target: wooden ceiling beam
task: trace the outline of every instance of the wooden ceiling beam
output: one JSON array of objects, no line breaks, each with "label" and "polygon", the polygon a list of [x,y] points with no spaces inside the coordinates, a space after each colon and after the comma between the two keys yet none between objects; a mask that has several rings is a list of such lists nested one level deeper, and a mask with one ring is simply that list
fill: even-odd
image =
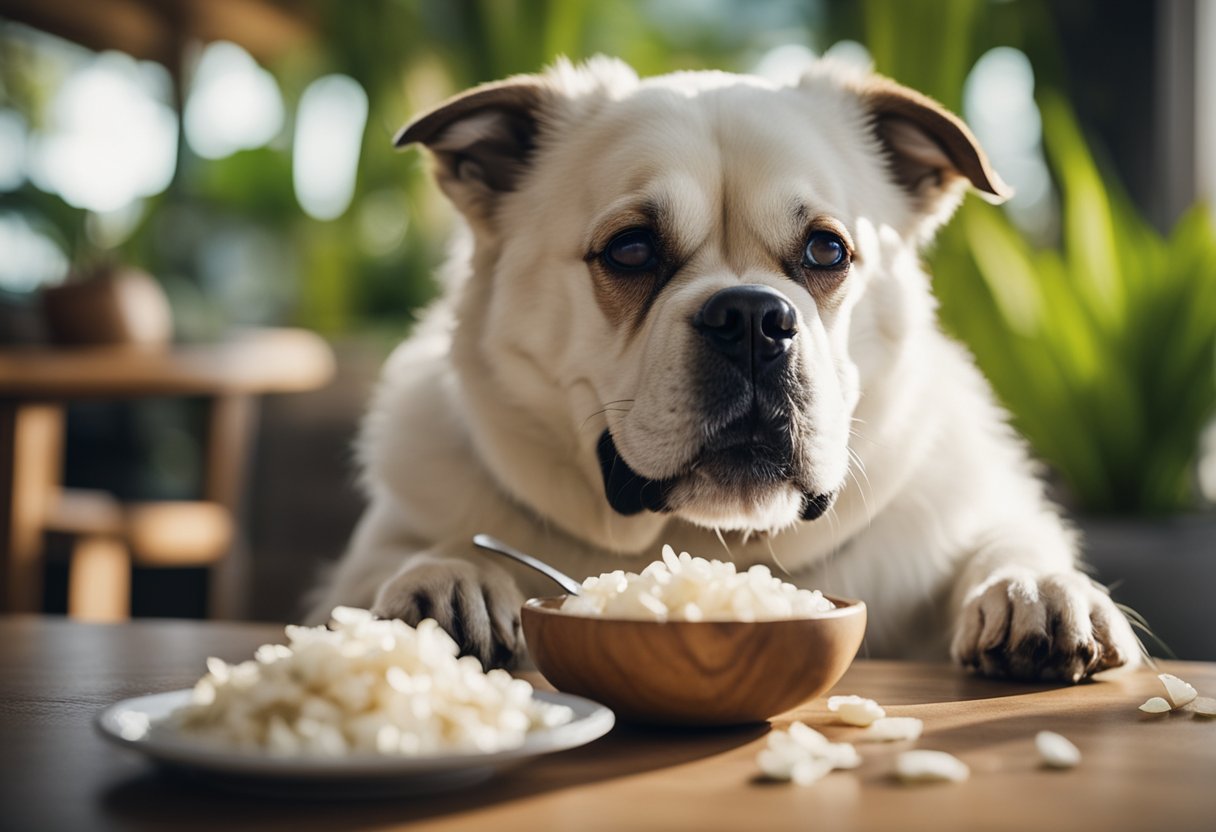
[{"label": "wooden ceiling beam", "polygon": [[191,39],[204,41],[229,40],[238,43],[261,61],[270,61],[285,51],[309,41],[315,31],[306,10],[266,0],[64,0],[0,0],[0,18],[21,22],[97,51],[115,49],[141,59],[153,60],[172,66],[178,62],[180,45]]}]

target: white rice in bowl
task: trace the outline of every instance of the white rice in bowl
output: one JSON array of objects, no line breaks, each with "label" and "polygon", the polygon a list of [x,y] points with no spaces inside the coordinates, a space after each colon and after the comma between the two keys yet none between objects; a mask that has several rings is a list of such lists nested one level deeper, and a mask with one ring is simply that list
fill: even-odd
[{"label": "white rice in bowl", "polygon": [[459,647],[433,620],[423,620],[416,629],[398,620],[379,620],[366,610],[340,607],[333,610],[330,627],[287,626],[288,644],[263,644],[251,660],[232,665],[211,657],[207,674],[194,687],[192,702],[168,716],[167,726],[227,748],[279,756],[341,757],[352,754],[414,756],[457,752],[497,752],[521,746],[530,731],[565,724],[574,716],[569,708],[535,700],[532,685],[498,668],[485,673],[476,657],[458,657]]},{"label": "white rice in bowl", "polygon": [[754,565],[744,572],[738,572],[733,563],[690,556],[687,552],[677,555],[670,546],[664,545],[661,559],[646,566],[640,574],[620,570],[587,578],[579,595],[566,597],[561,607],[562,612],[588,616],[653,621],[762,621],[809,617],[834,609],[835,605],[818,591],[801,589],[772,575],[768,567],[761,564]]}]

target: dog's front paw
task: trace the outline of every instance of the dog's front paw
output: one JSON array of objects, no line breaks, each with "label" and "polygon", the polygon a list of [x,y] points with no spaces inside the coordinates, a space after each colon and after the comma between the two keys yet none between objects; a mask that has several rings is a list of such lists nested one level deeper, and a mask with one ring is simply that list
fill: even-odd
[{"label": "dog's front paw", "polygon": [[1076,682],[1096,672],[1138,662],[1140,657],[1139,645],[1125,616],[1103,590],[1077,571],[1042,575],[1024,570],[1003,571],[974,589],[968,596],[954,635],[952,654],[957,662],[988,676],[1031,680],[1038,679]]},{"label": "dog's front paw", "polygon": [[454,638],[463,654],[476,656],[487,669],[509,665],[524,648],[518,613],[524,599],[511,578],[487,565],[481,567],[461,560],[419,557],[412,560],[380,588],[371,612],[382,618],[398,618],[413,626],[426,618],[432,618]]}]

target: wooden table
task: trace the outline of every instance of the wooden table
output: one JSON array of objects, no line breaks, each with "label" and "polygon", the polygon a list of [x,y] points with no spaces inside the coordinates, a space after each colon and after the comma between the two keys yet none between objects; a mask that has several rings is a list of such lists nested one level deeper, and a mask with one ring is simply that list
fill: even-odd
[{"label": "wooden table", "polygon": [[[1180,713],[1149,719],[1135,707],[1160,689],[1151,672],[1069,688],[1000,683],[967,677],[949,665],[857,661],[836,690],[875,697],[894,714],[923,717],[927,729],[918,746],[954,752],[972,766],[972,778],[961,785],[900,786],[888,777],[897,747],[858,745],[865,762],[856,772],[837,772],[808,788],[756,782],[755,753],[763,745],[764,726],[722,731],[651,732],[621,729],[584,748],[542,758],[473,789],[430,797],[355,803],[285,802],[236,796],[160,776],[142,760],[95,737],[90,723],[97,710],[123,697],[187,687],[201,674],[206,655],[243,660],[261,642],[279,640],[279,627],[215,622],[152,621],[95,626],[41,617],[8,617],[0,619],[0,827],[13,832],[52,830],[377,830],[381,829],[588,830],[673,829],[974,830],[1162,830],[1185,832],[1216,829],[1216,723]],[[1046,728],[1072,738],[1085,755],[1079,769],[1048,772],[1037,765],[1032,736]],[[800,718],[845,741],[859,730],[832,724],[821,698],[777,721]],[[1216,664],[1170,662],[1164,666],[1209,694],[1216,693]]]},{"label": "wooden table", "polygon": [[[60,500],[60,480],[65,404],[78,400],[192,396],[203,397],[209,402],[203,503],[233,515],[239,504],[258,394],[310,391],[326,383],[333,374],[333,356],[327,344],[314,333],[293,329],[256,329],[235,333],[218,342],[167,347],[8,348],[0,350],[0,611],[33,612],[41,610],[42,535]],[[98,548],[97,555],[107,565],[110,549]],[[222,602],[225,593],[213,593]],[[107,570],[98,569],[98,580]]]}]

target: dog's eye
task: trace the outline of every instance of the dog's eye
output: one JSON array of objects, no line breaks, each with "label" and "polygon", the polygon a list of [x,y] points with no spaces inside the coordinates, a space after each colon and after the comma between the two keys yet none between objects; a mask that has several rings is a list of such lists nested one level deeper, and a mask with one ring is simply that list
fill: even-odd
[{"label": "dog's eye", "polygon": [[634,229],[620,233],[609,242],[602,256],[606,264],[614,269],[622,271],[640,271],[654,266],[657,258],[657,249],[651,232],[644,229]]},{"label": "dog's eye", "polygon": [[832,268],[844,265],[848,258],[848,250],[841,238],[832,232],[820,230],[812,233],[807,241],[803,257],[803,266],[810,268]]}]

